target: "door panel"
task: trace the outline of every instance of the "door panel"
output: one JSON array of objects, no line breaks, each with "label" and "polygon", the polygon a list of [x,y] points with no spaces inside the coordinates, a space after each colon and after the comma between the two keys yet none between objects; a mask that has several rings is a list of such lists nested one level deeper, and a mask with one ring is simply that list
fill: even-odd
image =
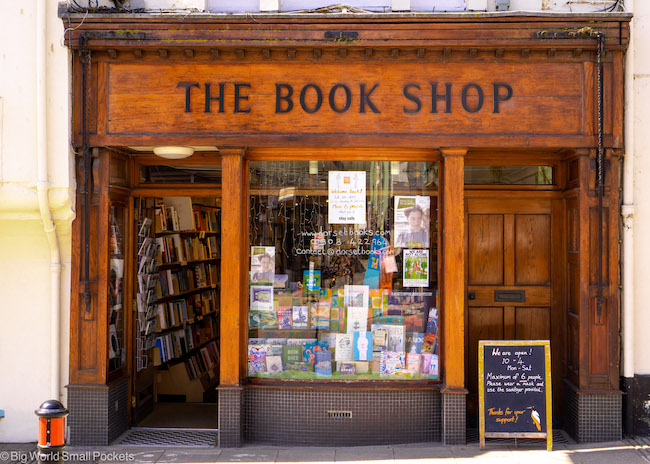
[{"label": "door panel", "polygon": [[545,340],[550,340],[551,336],[550,317],[550,307],[539,308],[531,307],[532,308],[517,307],[515,313],[515,339],[522,340],[538,339]]},{"label": "door panel", "polygon": [[[553,288],[551,280],[551,258],[553,246],[551,242],[552,200],[544,198],[520,200],[475,198],[467,199],[467,255],[466,261],[468,281],[466,351],[467,349],[468,424],[477,423],[478,403],[478,340],[535,339],[551,339],[551,307]],[[555,377],[561,366],[553,366]]]},{"label": "door panel", "polygon": [[470,262],[468,277],[469,285],[494,285],[503,284],[503,215],[477,214],[469,217],[468,232],[470,236],[468,250],[468,258]]},{"label": "door panel", "polygon": [[515,284],[520,285],[550,285],[550,239],[551,235],[550,222],[550,215],[536,214],[532,215],[524,214],[516,214],[515,219]]}]

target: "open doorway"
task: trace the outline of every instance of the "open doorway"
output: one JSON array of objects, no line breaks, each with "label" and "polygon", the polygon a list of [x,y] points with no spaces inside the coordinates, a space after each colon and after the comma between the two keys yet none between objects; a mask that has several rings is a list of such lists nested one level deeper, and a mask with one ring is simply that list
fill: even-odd
[{"label": "open doorway", "polygon": [[220,311],[221,201],[219,196],[182,196],[162,187],[150,196],[137,196],[133,198],[133,279],[134,357],[132,383],[132,405],[131,424],[138,427],[166,428],[217,429],[216,387],[219,382],[220,348]]}]

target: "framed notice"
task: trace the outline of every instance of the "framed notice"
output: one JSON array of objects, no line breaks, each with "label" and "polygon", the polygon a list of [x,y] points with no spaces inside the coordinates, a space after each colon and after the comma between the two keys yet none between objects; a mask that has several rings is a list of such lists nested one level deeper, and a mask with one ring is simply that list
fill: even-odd
[{"label": "framed notice", "polygon": [[479,341],[479,421],[480,447],[485,448],[485,438],[546,438],[548,451],[552,449],[551,365],[550,348],[550,340]]},{"label": "framed notice", "polygon": [[366,224],[366,171],[329,171],[328,186],[328,220],[329,224]]}]

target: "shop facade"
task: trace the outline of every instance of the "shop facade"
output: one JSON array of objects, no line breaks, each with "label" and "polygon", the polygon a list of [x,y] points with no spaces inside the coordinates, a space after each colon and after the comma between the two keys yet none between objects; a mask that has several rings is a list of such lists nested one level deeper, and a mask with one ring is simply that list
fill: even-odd
[{"label": "shop facade", "polygon": [[[197,241],[218,240],[213,281],[212,340],[218,340],[218,360],[202,385],[218,395],[219,446],[228,447],[249,443],[354,445],[427,441],[462,444],[477,415],[477,345],[483,339],[551,339],[554,421],[581,442],[619,439],[622,432],[622,396],[619,386],[619,163],[623,147],[623,58],[628,39],[628,15],[467,17],[384,15],[276,15],[254,20],[241,16],[154,17],[137,15],[71,15],[67,44],[73,51],[73,138],[77,148],[77,218],[73,227],[69,400],[71,444],[108,444],[146,413],[158,389],[148,367],[158,349],[142,338],[138,302],[144,238],[142,219],[151,219],[152,240],[169,232],[156,215],[169,198],[192,198]],[[163,159],[153,153],[169,147],[193,147],[193,156],[180,160]],[[284,360],[285,348],[273,351],[273,340],[283,346],[301,346],[299,359]],[[392,349],[345,353],[341,344],[375,348],[385,343]],[[218,212],[218,219],[203,226],[201,216]],[[309,362],[308,345],[313,351],[330,352]],[[278,357],[283,366],[271,371]]]}]

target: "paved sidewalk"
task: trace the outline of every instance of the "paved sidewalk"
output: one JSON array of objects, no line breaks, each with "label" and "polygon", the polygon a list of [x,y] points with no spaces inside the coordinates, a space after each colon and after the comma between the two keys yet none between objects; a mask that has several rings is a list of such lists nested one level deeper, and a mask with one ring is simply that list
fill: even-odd
[{"label": "paved sidewalk", "polygon": [[[551,452],[547,452],[542,444],[536,445],[515,446],[498,443],[488,445],[485,450],[480,450],[476,443],[463,446],[443,446],[439,444],[418,444],[383,446],[343,447],[280,447],[249,445],[235,449],[140,447],[114,446],[90,448],[69,447],[65,450],[73,456],[69,463],[84,463],[111,464],[119,462],[156,463],[206,463],[229,462],[247,463],[274,462],[280,463],[313,462],[325,463],[336,462],[361,462],[366,461],[370,464],[404,464],[408,462],[415,464],[442,463],[447,464],[479,464],[483,463],[512,464],[650,464],[650,440],[646,439],[631,440],[586,445],[560,444]],[[25,464],[33,462],[28,453],[34,450],[34,444],[0,444],[0,462]]]}]

